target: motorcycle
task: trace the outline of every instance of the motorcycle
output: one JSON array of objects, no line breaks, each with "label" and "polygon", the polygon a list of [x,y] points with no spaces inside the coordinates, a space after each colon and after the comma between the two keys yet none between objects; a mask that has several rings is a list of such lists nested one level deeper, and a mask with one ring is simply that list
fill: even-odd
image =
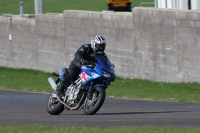
[{"label": "motorcycle", "polygon": [[94,61],[93,61],[86,65],[82,65],[79,75],[75,81],[71,81],[71,84],[62,92],[60,96],[55,96],[54,93],[55,88],[59,85],[62,78],[61,74],[59,75],[53,72],[52,74],[58,76],[57,80],[56,81],[51,77],[47,78],[53,90],[49,96],[47,103],[47,112],[52,115],[58,115],[64,111],[64,109],[71,110],[79,110],[83,109],[84,113],[87,115],[92,115],[94,114],[100,109],[104,102],[106,94],[106,89],[110,84],[111,81],[112,83],[115,79],[114,65],[110,62],[109,58],[105,55],[93,55]]}]

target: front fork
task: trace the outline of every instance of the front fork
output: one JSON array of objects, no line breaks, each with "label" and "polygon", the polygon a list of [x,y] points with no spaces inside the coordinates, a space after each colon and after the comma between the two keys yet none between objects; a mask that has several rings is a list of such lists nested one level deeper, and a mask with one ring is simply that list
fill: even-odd
[{"label": "front fork", "polygon": [[87,97],[90,101],[92,98],[92,90],[94,86],[94,81],[92,81],[87,95]]}]

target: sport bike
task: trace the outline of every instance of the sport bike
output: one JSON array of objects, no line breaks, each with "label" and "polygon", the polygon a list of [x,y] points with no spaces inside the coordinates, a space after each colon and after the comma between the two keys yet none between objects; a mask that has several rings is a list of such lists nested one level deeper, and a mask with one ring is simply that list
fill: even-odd
[{"label": "sport bike", "polygon": [[53,89],[52,93],[49,96],[47,103],[47,112],[52,115],[58,115],[63,112],[64,109],[71,110],[79,110],[83,109],[83,110],[86,115],[92,115],[94,114],[100,109],[104,102],[106,94],[106,88],[111,84],[109,83],[115,80],[115,78],[114,65],[110,62],[109,58],[105,55],[93,55],[93,61],[86,65],[83,64],[80,70],[79,76],[73,81],[74,80],[71,81],[69,86],[65,88],[63,92],[62,91],[59,95],[55,95],[54,91],[56,87],[60,84],[61,79],[63,78],[61,72],[59,73],[61,74],[51,73],[54,75],[58,76],[56,80],[55,80],[51,77],[47,78],[50,84]]}]

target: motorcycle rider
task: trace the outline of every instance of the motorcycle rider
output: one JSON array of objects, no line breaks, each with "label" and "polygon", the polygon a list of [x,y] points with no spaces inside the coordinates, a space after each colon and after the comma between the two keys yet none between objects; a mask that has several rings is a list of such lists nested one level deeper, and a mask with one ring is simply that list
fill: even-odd
[{"label": "motorcycle rider", "polygon": [[61,70],[60,74],[62,78],[61,81],[60,85],[55,89],[54,93],[58,96],[59,93],[61,92],[70,85],[70,80],[75,80],[75,79],[78,75],[80,71],[81,66],[84,64],[88,64],[91,60],[90,55],[95,53],[96,54],[104,54],[106,57],[106,54],[104,52],[106,46],[106,42],[105,38],[99,35],[95,35],[97,36],[92,37],[91,42],[90,44],[85,44],[80,47],[74,55],[75,58],[72,60],[71,64],[70,64],[68,69],[65,68],[61,69]]}]

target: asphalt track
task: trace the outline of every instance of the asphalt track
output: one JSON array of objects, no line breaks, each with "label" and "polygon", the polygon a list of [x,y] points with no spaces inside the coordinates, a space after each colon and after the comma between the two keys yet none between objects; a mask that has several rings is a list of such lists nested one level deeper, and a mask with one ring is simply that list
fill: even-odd
[{"label": "asphalt track", "polygon": [[179,127],[196,126],[200,127],[200,104],[192,103],[167,102],[157,101],[128,100],[122,99],[106,98],[104,104],[100,110],[94,115],[90,116],[84,115],[83,110],[77,111],[70,111],[66,110],[61,114],[57,116],[53,116],[49,115],[46,111],[46,102],[48,98],[48,94],[13,91],[4,90],[0,89],[0,125],[58,125],[77,126],[100,127],[108,127],[131,126],[164,126]]}]

